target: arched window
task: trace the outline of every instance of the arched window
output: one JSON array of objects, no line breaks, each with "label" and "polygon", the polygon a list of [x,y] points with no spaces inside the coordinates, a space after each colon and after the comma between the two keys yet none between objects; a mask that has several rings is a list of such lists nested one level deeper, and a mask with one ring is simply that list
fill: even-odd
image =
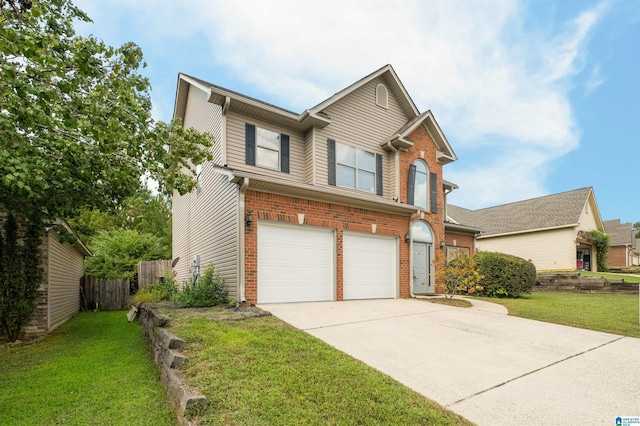
[{"label": "arched window", "polygon": [[433,243],[433,234],[428,224],[422,221],[417,221],[412,225],[411,232],[412,241],[428,243]]},{"label": "arched window", "polygon": [[388,108],[388,92],[386,87],[382,84],[378,84],[376,87],[376,104],[382,107],[387,108]]},{"label": "arched window", "polygon": [[428,205],[429,183],[429,171],[427,166],[425,162],[421,160],[417,160],[414,162],[415,170],[414,199],[414,205],[422,208],[426,210]]}]

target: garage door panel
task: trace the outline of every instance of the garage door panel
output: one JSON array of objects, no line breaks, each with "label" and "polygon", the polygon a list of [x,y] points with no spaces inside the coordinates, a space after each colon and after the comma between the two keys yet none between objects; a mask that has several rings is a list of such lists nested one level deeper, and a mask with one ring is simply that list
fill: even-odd
[{"label": "garage door panel", "polygon": [[258,303],[278,303],[312,301],[328,301],[334,299],[334,235],[332,230],[282,226],[265,223],[258,223]]},{"label": "garage door panel", "polygon": [[397,287],[397,240],[393,238],[377,237],[345,233],[343,240],[343,296],[344,300],[359,299],[392,298],[396,297]]}]

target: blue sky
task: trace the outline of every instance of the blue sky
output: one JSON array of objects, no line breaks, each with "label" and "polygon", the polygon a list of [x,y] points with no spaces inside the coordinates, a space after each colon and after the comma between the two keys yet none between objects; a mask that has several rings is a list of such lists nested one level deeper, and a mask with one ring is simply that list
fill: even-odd
[{"label": "blue sky", "polygon": [[78,25],[79,34],[91,34],[114,46],[131,40],[142,47],[148,67],[143,72],[151,80],[155,119],[171,120],[178,72],[182,72],[300,113],[387,63],[392,64],[420,111],[431,109],[460,160],[446,166],[443,177],[461,187],[450,195],[450,203],[476,209],[589,186],[593,186],[603,220],[640,221],[640,0],[605,1],[575,0],[547,1],[365,1],[361,0],[281,1],[75,0],[95,23]]}]

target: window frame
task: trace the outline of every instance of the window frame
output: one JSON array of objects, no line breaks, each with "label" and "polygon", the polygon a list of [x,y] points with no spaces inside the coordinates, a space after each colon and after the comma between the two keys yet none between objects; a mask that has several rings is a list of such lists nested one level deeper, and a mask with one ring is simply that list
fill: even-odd
[{"label": "window frame", "polygon": [[[357,147],[336,141],[336,156],[335,160],[336,172],[336,186],[344,188],[352,189],[367,193],[373,194],[377,194],[377,181],[376,158],[376,154]],[[338,153],[340,146],[355,150],[354,151],[354,165],[339,162]],[[354,172],[354,186],[344,185],[340,183],[340,175],[339,171],[341,167],[352,169]],[[371,191],[359,188],[359,172],[367,173],[373,175],[373,187]],[[371,169],[363,168],[359,167],[358,164],[359,152],[360,152],[372,157],[372,164]]]},{"label": "window frame", "polygon": [[[416,159],[413,163],[415,167],[413,205],[421,208],[425,210],[429,210],[430,200],[430,180],[430,171],[428,166],[424,160],[420,159]],[[424,198],[425,202],[424,206],[417,204],[418,194],[418,187],[417,183],[419,174],[425,176],[425,191]],[[418,164],[423,165],[426,172],[419,170]]]},{"label": "window frame", "polygon": [[[259,126],[255,126],[255,166],[268,169],[277,171],[281,171],[282,155],[282,134]],[[259,132],[266,132],[277,135],[278,146],[277,150],[271,147],[262,145],[260,143]],[[277,153],[277,159],[275,167],[269,165],[261,164],[260,160],[261,156],[260,154],[261,150],[264,150]]]}]

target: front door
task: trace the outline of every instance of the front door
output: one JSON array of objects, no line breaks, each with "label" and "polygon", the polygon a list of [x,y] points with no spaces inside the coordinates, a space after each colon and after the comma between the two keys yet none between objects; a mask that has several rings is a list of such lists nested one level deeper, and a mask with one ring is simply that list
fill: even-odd
[{"label": "front door", "polygon": [[414,242],[413,243],[413,294],[434,293],[435,289],[430,272],[431,268],[431,243]]}]

